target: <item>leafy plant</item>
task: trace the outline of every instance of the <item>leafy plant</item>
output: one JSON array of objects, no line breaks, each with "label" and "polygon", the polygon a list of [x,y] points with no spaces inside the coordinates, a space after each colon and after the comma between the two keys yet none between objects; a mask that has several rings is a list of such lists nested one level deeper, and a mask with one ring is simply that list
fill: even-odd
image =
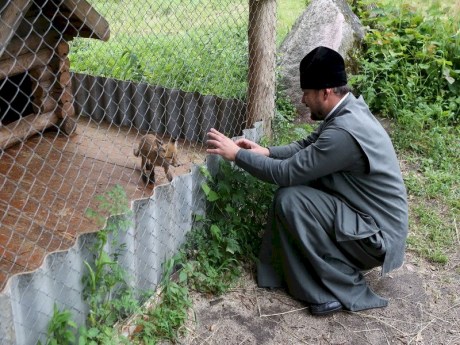
[{"label": "leafy plant", "polygon": [[[84,291],[84,296],[89,306],[88,324],[90,328],[101,326],[111,327],[118,321],[126,317],[139,309],[137,301],[134,296],[132,289],[127,282],[126,273],[123,268],[119,265],[118,260],[126,247],[118,242],[119,233],[128,229],[130,222],[128,216],[132,213],[127,204],[127,199],[123,188],[118,185],[103,195],[96,197],[99,202],[98,211],[88,210],[88,215],[95,218],[100,222],[103,221],[102,215],[109,216],[105,228],[97,232],[96,240],[91,249],[94,257],[92,262],[84,262],[88,273],[83,277]],[[111,248],[113,252],[109,252],[107,248]]]},{"label": "leafy plant", "polygon": [[[48,324],[47,337],[46,345],[61,345],[74,344],[76,337],[75,335],[77,327],[76,323],[72,319],[72,313],[68,310],[64,310],[60,311],[55,303],[53,309],[53,314],[51,319]],[[41,344],[40,340],[37,344]]]},{"label": "leafy plant", "polygon": [[[125,272],[117,261],[125,248],[119,241],[119,231],[126,231],[130,224],[129,217],[130,211],[125,193],[122,187],[118,185],[103,195],[97,196],[98,206],[97,210],[88,209],[87,215],[95,220],[97,224],[105,227],[97,233],[95,242],[90,249],[94,256],[93,260],[89,262],[84,262],[88,273],[82,279],[84,287],[83,294],[88,304],[90,309],[87,321],[88,328],[84,326],[78,330],[78,344],[94,345],[99,344],[121,344],[127,341],[117,334],[113,327],[116,322],[139,310],[139,306],[132,289],[127,282]],[[55,304],[53,316],[49,324],[46,344],[76,344],[76,330],[77,326],[71,318],[70,310],[59,311]],[[108,252],[108,248],[112,248],[112,252]]]},{"label": "leafy plant", "polygon": [[235,280],[239,276],[241,264],[255,258],[260,242],[260,234],[264,229],[269,206],[272,200],[273,186],[261,182],[228,162],[221,161],[219,173],[214,177],[202,166],[201,171],[206,178],[206,182],[201,185],[209,203],[205,217],[196,216],[196,226],[189,234],[185,249],[189,263],[193,268],[191,269],[190,284],[195,289],[219,294],[226,290]]},{"label": "leafy plant", "polygon": [[[445,263],[447,259],[446,255],[455,238],[455,217],[459,214],[460,156],[460,97],[460,36],[458,16],[452,20],[453,7],[434,1],[427,5],[423,2],[412,5],[397,1],[355,1],[355,8],[363,23],[368,28],[362,54],[359,60],[360,72],[351,79],[351,83],[364,97],[373,111],[380,115],[393,119],[395,123],[391,134],[396,147],[404,161],[413,168],[413,172],[405,172],[405,181],[409,192],[411,212],[411,219],[408,247],[434,262]],[[428,210],[424,202],[430,202]]]},{"label": "leafy plant", "polygon": [[298,115],[295,107],[283,91],[278,88],[275,100],[275,115],[272,123],[273,137],[269,142],[265,138],[262,142],[263,145],[278,145],[287,144],[305,137],[314,129],[314,125],[307,123],[300,123],[296,124],[295,120]]},{"label": "leafy plant", "polygon": [[181,328],[187,319],[188,315],[188,310],[192,304],[187,286],[187,281],[188,275],[187,270],[182,270],[177,281],[172,280],[171,277],[177,266],[182,266],[185,262],[185,257],[180,253],[174,257],[166,261],[164,265],[164,275],[160,285],[159,303],[154,306],[151,310],[147,310],[137,322],[137,327],[142,330],[135,334],[135,340],[142,341],[146,344],[155,344],[163,340],[176,341]]},{"label": "leafy plant", "polygon": [[[125,248],[119,244],[118,237],[119,231],[125,231],[129,225],[126,215],[130,213],[124,192],[119,186],[97,198],[99,202],[97,210],[89,210],[88,214],[102,224],[108,219],[104,228],[97,233],[97,238],[90,250],[94,255],[92,262],[85,262],[87,273],[83,278],[84,296],[88,303],[90,311],[86,327],[79,329],[79,344],[98,344],[125,343],[129,341],[118,335],[112,326],[117,322],[136,312],[143,316],[136,323],[141,330],[134,335],[135,340],[150,344],[154,344],[164,339],[175,340],[188,316],[188,310],[190,306],[189,287],[212,293],[222,293],[234,283],[239,275],[241,266],[254,259],[260,242],[259,234],[263,230],[274,187],[263,183],[247,174],[228,162],[222,161],[218,174],[214,178],[203,166],[201,170],[207,181],[201,185],[209,203],[206,217],[196,217],[196,226],[188,235],[188,242],[178,254],[164,264],[164,276],[159,286],[161,293],[159,303],[152,309],[142,310],[134,297],[133,291],[127,283],[125,273],[117,261]],[[177,280],[172,280],[170,276],[179,269]]]},{"label": "leafy plant", "polygon": [[[365,37],[365,46],[360,62],[361,72],[352,79],[352,83],[362,94],[372,109],[382,115],[395,119],[398,124],[394,138],[398,146],[403,149],[411,149],[433,158],[433,164],[439,167],[447,165],[452,158],[458,161],[458,155],[445,155],[447,146],[441,142],[451,142],[459,133],[457,128],[460,120],[460,36],[457,31],[459,26],[442,19],[442,7],[433,5],[425,15],[421,9],[406,5],[394,6],[386,5],[384,10],[377,2],[368,12],[363,12],[362,22],[370,28]],[[459,147],[457,143],[452,153],[458,152]],[[437,140],[432,140],[434,135]]]}]

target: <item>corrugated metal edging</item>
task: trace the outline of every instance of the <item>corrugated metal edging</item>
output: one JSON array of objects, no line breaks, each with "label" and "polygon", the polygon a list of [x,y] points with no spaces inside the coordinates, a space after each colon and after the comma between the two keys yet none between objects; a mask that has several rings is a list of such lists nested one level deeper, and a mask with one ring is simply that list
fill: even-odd
[{"label": "corrugated metal edging", "polygon": [[74,96],[74,103],[77,114],[85,115],[99,121],[104,120],[118,125],[132,127],[142,131],[149,131],[169,135],[176,138],[180,137],[193,142],[202,142],[206,140],[206,134],[212,126],[231,136],[240,135],[244,125],[246,110],[246,104],[240,100],[234,99],[226,99],[210,95],[202,95],[196,92],[193,93],[146,84],[74,73],[72,77],[72,81]]},{"label": "corrugated metal edging", "polygon": [[[96,238],[96,233],[80,234],[75,245],[68,250],[49,254],[40,268],[32,272],[14,276],[10,278],[4,290],[0,294],[0,341],[2,345],[36,345],[38,341],[45,342],[48,324],[52,317],[54,303],[61,309],[70,310],[77,325],[84,325],[88,312],[88,307],[83,298],[82,278],[86,270],[83,262],[94,260],[90,249]],[[126,233],[120,234],[119,243],[126,246],[126,250],[119,259],[120,264],[129,274],[131,287],[139,291],[150,291],[155,289],[162,276],[161,265],[176,252],[185,239],[186,233],[192,229],[193,214],[205,214],[205,196],[201,189],[203,178],[196,165],[189,174],[175,177],[171,183],[156,187],[152,197],[134,201],[131,206],[133,213],[131,220],[133,224]],[[243,136],[252,140],[259,141],[263,134],[262,123],[258,122],[254,128],[243,131]],[[218,156],[208,156],[205,163],[212,174],[217,171],[220,159]],[[172,217],[165,217],[164,209],[171,210]]]}]

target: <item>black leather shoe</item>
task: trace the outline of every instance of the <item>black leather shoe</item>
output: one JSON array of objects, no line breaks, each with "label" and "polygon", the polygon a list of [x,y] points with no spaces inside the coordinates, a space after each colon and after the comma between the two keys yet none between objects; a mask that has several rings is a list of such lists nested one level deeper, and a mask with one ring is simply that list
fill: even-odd
[{"label": "black leather shoe", "polygon": [[310,305],[310,311],[312,315],[321,316],[328,315],[339,311],[343,309],[343,307],[341,303],[337,301],[331,301],[326,303],[318,304],[314,304]]}]

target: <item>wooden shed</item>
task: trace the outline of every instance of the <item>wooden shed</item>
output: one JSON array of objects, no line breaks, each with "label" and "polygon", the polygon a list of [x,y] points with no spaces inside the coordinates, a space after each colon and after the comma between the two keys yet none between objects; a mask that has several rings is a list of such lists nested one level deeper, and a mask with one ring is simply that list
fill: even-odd
[{"label": "wooden shed", "polygon": [[74,132],[76,125],[68,57],[69,47],[68,42],[75,37],[95,38],[105,41],[109,39],[110,30],[107,21],[85,0],[8,0],[0,9],[0,151],[48,128],[54,127],[69,135]]}]

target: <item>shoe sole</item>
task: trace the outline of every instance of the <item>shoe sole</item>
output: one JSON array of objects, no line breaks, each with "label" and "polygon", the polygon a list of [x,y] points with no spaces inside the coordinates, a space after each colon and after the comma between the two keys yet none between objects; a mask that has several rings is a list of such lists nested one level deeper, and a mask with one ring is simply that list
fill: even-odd
[{"label": "shoe sole", "polygon": [[321,312],[315,312],[311,310],[310,311],[312,315],[317,316],[326,316],[343,310],[343,307],[341,306],[339,307],[325,311]]}]

